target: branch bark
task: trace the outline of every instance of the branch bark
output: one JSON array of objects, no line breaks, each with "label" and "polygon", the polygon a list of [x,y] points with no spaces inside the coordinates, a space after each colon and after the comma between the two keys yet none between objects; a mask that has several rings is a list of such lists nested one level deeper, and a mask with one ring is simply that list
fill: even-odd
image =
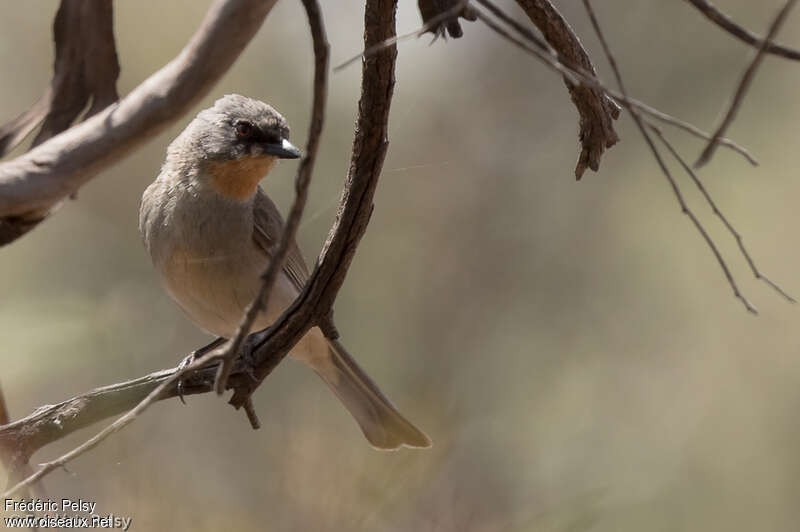
[{"label": "branch bark", "polygon": [[[256,349],[254,354],[257,364],[254,375],[232,379],[235,392],[230,402],[236,408],[243,406],[250,395],[271,372],[300,338],[313,326],[319,325],[327,336],[334,339],[339,336],[332,321],[333,303],[343,283],[360,240],[364,234],[373,209],[373,198],[388,147],[388,121],[395,80],[396,45],[392,44],[372,55],[363,59],[361,92],[350,166],[340,201],[339,211],[310,278],[301,294],[273,326],[256,335]],[[395,37],[396,0],[366,0],[364,48],[367,49]]]},{"label": "branch bark", "polygon": [[[581,179],[587,167],[598,172],[601,158],[605,150],[615,145],[620,140],[614,128],[614,121],[619,117],[620,107],[599,89],[583,84],[576,84],[566,77],[564,79],[572,100],[580,115],[580,127],[579,138],[582,148],[575,170],[576,179]],[[519,5],[544,36],[545,40],[557,53],[559,62],[573,69],[579,68],[595,76],[594,66],[577,36],[564,18],[549,0],[516,0]]]},{"label": "branch bark", "polygon": [[209,9],[200,27],[187,45],[176,58],[152,75],[118,103],[107,108],[86,121],[51,139],[14,160],[0,164],[0,221],[0,246],[11,242],[44,218],[52,207],[76,191],[99,172],[129,153],[141,143],[181,116],[208,91],[233,63],[260,27],[276,0],[217,0]]}]

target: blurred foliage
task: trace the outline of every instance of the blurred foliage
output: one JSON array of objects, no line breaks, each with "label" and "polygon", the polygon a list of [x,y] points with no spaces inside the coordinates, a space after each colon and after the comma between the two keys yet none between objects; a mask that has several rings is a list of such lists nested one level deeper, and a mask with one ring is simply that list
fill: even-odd
[{"label": "blurred foliage", "polygon": [[[605,156],[600,171],[576,183],[571,175],[578,152],[576,115],[560,78],[474,22],[461,39],[428,45],[430,37],[401,43],[388,155],[372,222],[335,309],[343,340],[399,407],[435,439],[432,451],[374,452],[320,379],[292,360],[282,365],[254,397],[264,428],[252,432],[244,416],[211,395],[160,404],[133,426],[45,481],[50,495],[96,500],[100,511],[133,516],[134,530],[642,531],[791,530],[800,519],[795,497],[800,486],[800,432],[796,419],[800,401],[797,311],[752,277],[728,234],[684,177],[680,183],[762,315],[750,317],[732,295],[713,257],[684,215],[627,116],[618,125],[622,141]],[[40,228],[0,252],[1,382],[14,417],[89,389],[169,366],[207,340],[162,292],[138,238],[137,219],[140,194],[157,173],[167,144],[189,121],[189,115],[93,181]],[[796,177],[799,64],[767,58],[729,135],[750,148],[763,163],[754,169],[723,149],[700,175],[740,231],[763,271],[800,296],[795,229],[800,182]],[[753,51],[719,31],[683,2],[612,0],[595,5],[633,96],[710,130]],[[224,93],[237,92],[269,101],[293,123],[293,139],[304,145],[311,93],[311,50],[300,2],[281,1],[245,54],[197,110]],[[34,101],[49,80],[52,57],[50,26],[57,2],[37,0],[3,5],[0,21],[0,120],[12,117]],[[178,52],[200,22],[209,2],[115,2],[123,95]],[[348,162],[360,70],[356,65],[331,76],[329,119],[300,241],[308,259],[316,255],[331,223]],[[362,1],[340,0],[325,10],[334,65],[361,49]],[[717,5],[757,32],[763,32],[779,3],[724,0]],[[578,2],[559,2],[606,80],[612,77]],[[285,209],[291,200],[294,163],[285,163],[263,184]],[[87,438],[97,426],[49,447],[33,460],[43,461]],[[413,2],[400,2],[400,33],[421,25]],[[691,161],[703,145],[671,130],[668,134]],[[789,21],[779,40],[800,46],[797,24]],[[501,4],[522,18],[510,1]]]}]

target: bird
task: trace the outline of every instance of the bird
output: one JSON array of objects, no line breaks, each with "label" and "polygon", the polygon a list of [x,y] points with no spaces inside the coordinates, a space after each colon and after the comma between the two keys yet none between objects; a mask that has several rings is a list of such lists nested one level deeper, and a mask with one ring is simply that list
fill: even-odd
[{"label": "bird", "polygon": [[[283,231],[284,223],[278,208],[258,184],[281,159],[297,159],[302,153],[289,141],[290,129],[285,118],[271,106],[261,101],[237,94],[228,94],[216,101],[212,107],[202,110],[168,146],[165,160],[157,177],[144,191],[140,207],[139,226],[144,245],[166,291],[194,324],[219,338],[228,339],[234,335],[248,304],[255,298],[275,244]],[[327,339],[318,327],[312,327],[289,354],[312,368],[331,389],[356,421],[367,440],[375,449],[424,448],[432,446],[430,438],[403,416],[340,343]],[[275,321],[302,290],[309,276],[307,267],[297,243],[293,241],[266,305],[253,322],[253,331],[263,330]]]}]

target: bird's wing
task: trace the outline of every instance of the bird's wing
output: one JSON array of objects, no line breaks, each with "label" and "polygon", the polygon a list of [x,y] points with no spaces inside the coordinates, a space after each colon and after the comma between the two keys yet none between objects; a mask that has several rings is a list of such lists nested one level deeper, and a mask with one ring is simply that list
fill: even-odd
[{"label": "bird's wing", "polygon": [[[269,197],[258,187],[254,202],[254,229],[253,236],[256,246],[270,257],[274,248],[283,230],[284,223],[278,209]],[[294,239],[290,245],[283,267],[283,271],[296,287],[298,292],[302,290],[309,276],[307,267],[300,251]]]}]

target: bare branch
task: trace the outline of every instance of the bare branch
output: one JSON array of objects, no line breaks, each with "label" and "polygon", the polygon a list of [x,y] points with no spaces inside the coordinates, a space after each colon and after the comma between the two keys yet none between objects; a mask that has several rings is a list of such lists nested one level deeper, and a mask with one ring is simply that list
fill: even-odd
[{"label": "bare branch", "polygon": [[[53,206],[71,194],[102,170],[129,153],[137,146],[184,113],[205,94],[233,63],[256,32],[276,0],[217,0],[210,8],[202,24],[188,44],[176,58],[146,80],[118,103],[11,161],[0,164],[0,218],[12,226],[19,220],[32,224],[45,216]],[[0,235],[0,245],[8,243],[18,236],[10,230]]]},{"label": "bare branch", "polygon": [[680,164],[684,170],[690,177],[706,200],[715,215],[720,218],[723,224],[736,241],[741,253],[747,262],[756,279],[763,281],[791,303],[796,303],[796,300],[786,292],[778,285],[760,272],[751,256],[744,245],[743,238],[717,206],[715,202],[697,175],[681,156],[669,141],[665,137],[659,128],[649,123],[650,130],[654,131],[659,138],[671,154]]},{"label": "bare branch", "polygon": [[[279,241],[276,246],[269,264],[262,276],[262,283],[259,291],[255,298],[248,306],[234,337],[222,348],[223,358],[216,378],[215,387],[216,393],[220,395],[225,391],[234,360],[260,311],[267,305],[269,295],[282,269],[288,252],[295,238],[305,204],[323,127],[326,104],[329,48],[321,12],[317,0],[302,0],[308,16],[312,36],[315,58],[314,81],[314,90],[311,121],[305,156],[299,166],[295,182],[295,198]],[[255,414],[251,407],[247,416],[253,421]]]},{"label": "bare branch", "polygon": [[[108,437],[131,423],[153,403],[165,397],[161,397],[170,387],[174,388],[178,380],[185,374],[204,367],[216,361],[221,356],[212,353],[206,357],[198,359],[193,362],[174,371],[165,378],[146,395],[136,406],[91,438],[55,460],[41,464],[38,470],[13,486],[5,491],[0,497],[7,498],[21,490],[34,486],[38,481],[53,470],[64,467],[66,464],[97,446]],[[63,423],[58,417],[53,422],[56,429]],[[106,400],[102,406],[109,406]],[[4,432],[8,427],[2,427]],[[48,425],[50,429],[55,428]]]},{"label": "bare branch", "polygon": [[[706,140],[711,140],[712,135],[706,132],[701,130],[692,124],[679,119],[673,116],[664,113],[632,98],[628,98],[627,102],[640,111],[660,121],[674,126],[687,132],[696,137]],[[725,137],[719,137],[716,142],[740,154],[753,166],[758,166],[758,161],[749,151],[735,142]],[[617,101],[621,100],[615,97]]]},{"label": "bare branch", "polygon": [[758,67],[765,56],[768,44],[774,38],[787,16],[797,0],[788,0],[776,16],[771,24],[766,38],[761,44],[754,58],[745,71],[739,83],[723,119],[709,142],[695,163],[695,168],[699,168],[708,162],[712,157],[717,145],[717,139],[723,135],[734,119]]},{"label": "bare branch", "polygon": [[[258,364],[254,374],[258,382],[233,377],[235,392],[230,402],[237,408],[242,406],[255,388],[274,368],[310,327],[318,324],[329,338],[335,338],[337,334],[331,319],[333,303],[343,283],[353,257],[369,221],[373,206],[372,201],[388,146],[388,118],[393,93],[395,62],[397,53],[396,46],[390,45],[374,55],[363,59],[361,95],[350,167],[341,198],[339,212],[321,252],[314,270],[302,293],[280,318],[267,330],[254,335],[257,347],[254,354]],[[396,3],[392,0],[367,0],[365,12],[365,49],[395,37],[395,17]]]},{"label": "bare branch", "polygon": [[[579,137],[582,148],[575,170],[575,177],[580,180],[587,167],[597,172],[603,152],[617,143],[619,139],[612,122],[619,116],[620,108],[599,89],[582,84],[576,84],[565,78],[571,98],[578,110],[580,117],[580,130]],[[561,63],[572,68],[578,67],[594,76],[595,72],[591,61],[577,36],[564,18],[549,0],[516,0],[519,5],[544,36],[546,40],[558,54],[558,58]],[[478,0],[489,9],[493,7],[490,3]]]},{"label": "bare branch", "polygon": [[[0,426],[0,449],[12,449],[27,461],[32,454],[47,445],[104,419],[124,413],[137,405],[159,386],[169,379],[174,384],[166,387],[157,398],[161,400],[178,397],[179,392],[175,383],[180,367],[155,372],[139,378],[95,389],[57,404],[40,407],[26,417],[4,425]],[[211,392],[217,365],[210,364],[198,371],[183,376],[182,394],[189,395]],[[234,369],[234,375],[243,370],[238,364]]]},{"label": "bare branch", "polygon": [[706,0],[686,0],[691,4],[710,20],[729,33],[744,42],[756,48],[761,48],[766,41],[766,51],[767,53],[793,60],[800,60],[800,50],[798,50],[774,43],[769,39],[764,40],[759,36],[736,23],[728,16],[724,13],[720,11],[712,4]]},{"label": "bare branch", "polygon": [[[741,292],[726,262],[722,256],[713,240],[699,220],[686,203],[679,186],[669,170],[653,141],[647,132],[642,118],[635,108],[626,104],[625,106],[631,115],[658,164],[662,172],[668,181],[684,214],[688,216],[705,241],[717,260],[735,295],[743,304],[748,311],[754,314],[758,313],[757,309],[753,306]],[[582,0],[607,58],[610,64],[621,92],[627,99],[627,93],[617,64],[598,22],[593,9],[589,0]]]},{"label": "bare branch", "polygon": [[[567,78],[573,78],[575,83],[579,82],[592,87],[605,93],[619,104],[627,104],[652,117],[681,129],[695,136],[706,140],[712,138],[710,134],[685,121],[663,112],[640,101],[623,95],[604,85],[596,76],[579,67],[569,67],[563,64],[550,52],[550,48],[528,30],[523,28],[519,31],[520,25],[495,5],[491,3],[493,12],[501,21],[518,30],[518,33],[535,46],[530,46],[524,42],[514,37],[481,12],[477,13],[478,17],[491,29],[508,41],[539,59],[547,66]],[[744,156],[752,165],[758,165],[757,161],[747,150],[728,138],[720,138],[718,143]]]}]

